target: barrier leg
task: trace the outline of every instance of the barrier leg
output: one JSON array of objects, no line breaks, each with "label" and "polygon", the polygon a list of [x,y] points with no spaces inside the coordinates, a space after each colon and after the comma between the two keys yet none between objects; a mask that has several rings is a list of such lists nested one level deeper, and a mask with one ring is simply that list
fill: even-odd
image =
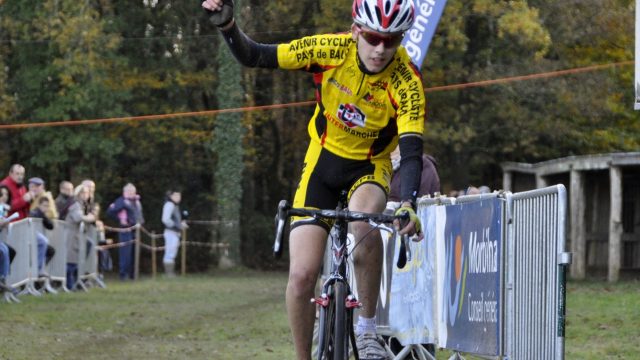
[{"label": "barrier leg", "polygon": [[33,280],[30,280],[25,286],[23,290],[19,293],[22,295],[23,294],[29,294],[35,296],[42,296],[42,295],[39,291],[35,289],[34,282]]},{"label": "barrier leg", "polygon": [[85,292],[88,292],[88,289],[86,285],[79,276],[78,278],[75,285],[75,289],[81,289]]},{"label": "barrier leg", "polygon": [[4,292],[3,297],[4,301],[10,303],[20,303],[21,301],[15,296],[12,293],[8,292]]},{"label": "barrier leg", "polygon": [[[399,353],[394,355],[393,360],[402,360],[410,358],[412,359],[416,358],[420,360],[436,360],[436,358],[426,349],[421,345],[409,345],[404,347]],[[387,350],[390,351],[390,349]]]},{"label": "barrier leg", "polygon": [[182,229],[181,244],[181,275],[184,276],[186,275],[186,249],[187,233],[186,229]]},{"label": "barrier leg", "polygon": [[105,283],[100,277],[100,276],[97,275],[93,277],[93,279],[100,288],[106,288],[106,284]]},{"label": "barrier leg", "polygon": [[151,241],[152,245],[151,246],[152,268],[152,279],[156,279],[157,268],[156,247],[156,239],[155,232],[156,231],[152,232]]},{"label": "barrier leg", "polygon": [[39,281],[41,281],[43,285],[42,284],[42,289],[47,292],[52,294],[56,294],[59,292],[52,287],[50,279],[47,277],[43,277],[45,278],[40,278]]},{"label": "barrier leg", "polygon": [[465,360],[465,358],[458,352],[454,352],[454,354],[448,359],[451,360]]},{"label": "barrier leg", "polygon": [[140,245],[141,240],[140,233],[141,235],[140,225],[136,225],[135,236],[135,240],[134,247],[135,245],[134,262],[134,279],[137,280],[139,279],[139,275]]}]

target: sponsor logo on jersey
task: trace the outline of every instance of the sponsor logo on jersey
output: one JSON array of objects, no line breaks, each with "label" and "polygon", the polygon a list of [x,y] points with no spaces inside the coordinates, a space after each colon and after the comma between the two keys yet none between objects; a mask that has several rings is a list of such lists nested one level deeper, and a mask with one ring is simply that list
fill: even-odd
[{"label": "sponsor logo on jersey", "polygon": [[353,94],[352,90],[346,86],[340,83],[334,78],[333,77],[329,79],[328,82],[329,83],[334,86],[340,91],[348,95],[352,96]]},{"label": "sponsor logo on jersey", "polygon": [[368,85],[374,90],[386,90],[388,86],[388,83],[385,81],[379,80],[375,82],[368,82]]},{"label": "sponsor logo on jersey", "polygon": [[359,127],[364,127],[365,123],[365,116],[363,112],[353,104],[341,104],[338,111],[337,116],[344,124],[350,128]]},{"label": "sponsor logo on jersey", "polygon": [[385,103],[382,101],[376,99],[371,93],[367,93],[363,98],[366,104],[376,109],[385,109]]}]

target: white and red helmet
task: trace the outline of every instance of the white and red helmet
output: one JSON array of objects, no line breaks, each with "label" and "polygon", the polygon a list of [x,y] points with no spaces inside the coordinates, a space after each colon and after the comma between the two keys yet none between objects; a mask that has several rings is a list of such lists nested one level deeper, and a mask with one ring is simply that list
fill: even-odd
[{"label": "white and red helmet", "polygon": [[357,24],[365,26],[375,31],[386,33],[397,33],[407,31],[412,25],[415,17],[414,4],[412,0],[354,0],[353,4],[352,13],[353,20]]}]

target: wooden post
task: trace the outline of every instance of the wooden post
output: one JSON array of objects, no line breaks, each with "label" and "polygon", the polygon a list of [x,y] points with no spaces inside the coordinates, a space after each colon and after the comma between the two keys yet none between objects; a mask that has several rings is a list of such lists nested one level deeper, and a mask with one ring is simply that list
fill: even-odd
[{"label": "wooden post", "polygon": [[620,166],[610,166],[610,211],[609,234],[608,278],[608,282],[617,282],[619,279],[619,274],[621,266],[621,240],[623,231],[622,226],[622,172]]},{"label": "wooden post", "polygon": [[139,279],[140,247],[141,236],[140,238],[141,233],[140,229],[141,225],[137,224],[135,228],[135,245],[134,243],[135,248],[134,279],[137,280]]},{"label": "wooden post", "polygon": [[152,266],[152,277],[155,281],[157,269],[156,258],[156,235],[154,230],[152,233],[151,239],[151,243],[152,249],[151,248]]},{"label": "wooden post", "polygon": [[548,186],[546,179],[541,175],[537,173],[536,173],[535,177],[536,181],[536,188],[541,189],[539,188],[544,188]]},{"label": "wooden post", "polygon": [[503,190],[508,191],[512,191],[512,187],[513,175],[511,171],[505,171],[503,174]]},{"label": "wooden post", "polygon": [[186,264],[187,258],[186,253],[187,229],[182,229],[181,240],[181,275],[184,276],[186,275]]},{"label": "wooden post", "polygon": [[573,260],[571,266],[571,276],[575,279],[584,279],[586,276],[586,234],[585,211],[584,176],[582,172],[572,169],[570,175],[570,222],[571,250],[573,254]]}]

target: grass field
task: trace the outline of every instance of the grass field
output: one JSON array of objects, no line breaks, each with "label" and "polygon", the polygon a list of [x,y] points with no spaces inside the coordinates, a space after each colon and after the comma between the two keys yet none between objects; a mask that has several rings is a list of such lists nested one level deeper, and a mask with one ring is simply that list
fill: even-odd
[{"label": "grass field", "polygon": [[[108,281],[108,289],[92,289],[87,293],[58,294],[41,297],[21,297],[22,304],[0,304],[0,359],[251,359],[292,359],[293,355],[284,305],[286,274],[238,271],[205,275],[194,275],[183,278],[150,280],[121,283],[114,280]],[[637,359],[640,351],[640,282],[625,282],[613,285],[597,282],[570,282],[568,293],[566,359]],[[439,352],[438,359],[447,359],[447,352]]]}]

